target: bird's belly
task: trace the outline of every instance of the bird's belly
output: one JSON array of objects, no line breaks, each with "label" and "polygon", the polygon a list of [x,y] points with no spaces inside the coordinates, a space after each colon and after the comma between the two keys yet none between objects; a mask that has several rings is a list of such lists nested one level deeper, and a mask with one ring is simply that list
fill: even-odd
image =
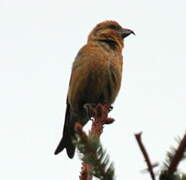
[{"label": "bird's belly", "polygon": [[93,72],[95,73],[90,73],[90,76],[92,77],[89,77],[88,84],[84,91],[85,92],[85,96],[84,101],[85,99],[86,103],[112,103],[111,101],[113,94],[112,85],[109,79],[109,73],[107,72]]},{"label": "bird's belly", "polygon": [[74,109],[78,110],[82,109],[83,105],[87,103],[91,103],[95,104],[100,103],[112,104],[114,101],[116,97],[120,87],[120,83],[121,79],[117,74],[113,72],[108,69],[109,70],[103,71],[96,70],[92,71],[89,71],[89,72],[87,76],[80,79],[76,83],[80,85],[73,88],[77,88],[74,92],[73,96],[74,98],[70,100]]}]

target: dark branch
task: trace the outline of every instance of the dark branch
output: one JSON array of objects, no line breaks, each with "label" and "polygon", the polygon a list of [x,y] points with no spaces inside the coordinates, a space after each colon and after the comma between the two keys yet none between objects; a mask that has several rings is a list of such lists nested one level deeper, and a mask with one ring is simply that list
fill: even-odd
[{"label": "dark branch", "polygon": [[139,134],[135,134],[136,139],[143,155],[147,164],[148,170],[152,179],[153,180],[155,180],[155,176],[153,170],[154,165],[152,164],[145,148],[141,140],[141,134],[143,133],[137,133]]}]

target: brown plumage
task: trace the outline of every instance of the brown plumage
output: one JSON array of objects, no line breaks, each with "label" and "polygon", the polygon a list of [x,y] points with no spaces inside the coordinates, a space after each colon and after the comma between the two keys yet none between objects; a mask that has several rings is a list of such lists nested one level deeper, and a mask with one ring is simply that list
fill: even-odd
[{"label": "brown plumage", "polygon": [[88,37],[87,44],[81,48],[77,55],[73,64],[71,76],[67,98],[67,105],[65,118],[65,122],[63,132],[63,136],[55,152],[56,155],[65,148],[69,157],[73,158],[75,150],[75,147],[72,141],[74,137],[74,125],[76,121],[84,125],[88,122],[88,116],[85,109],[84,110],[83,105],[88,103],[97,104],[99,103],[111,105],[114,101],[117,95],[120,88],[122,72],[122,59],[123,39],[132,33],[135,33],[131,30],[122,28],[117,22],[113,21],[104,21],[96,26],[91,32]]}]

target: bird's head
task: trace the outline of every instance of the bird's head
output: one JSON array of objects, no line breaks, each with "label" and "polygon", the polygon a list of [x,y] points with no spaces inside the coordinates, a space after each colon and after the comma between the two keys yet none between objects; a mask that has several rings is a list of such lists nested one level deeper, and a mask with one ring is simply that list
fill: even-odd
[{"label": "bird's head", "polygon": [[114,48],[119,48],[121,50],[123,47],[123,39],[127,37],[128,35],[132,34],[136,35],[135,34],[132,30],[124,28],[123,28],[115,21],[105,21],[96,25],[91,32],[88,37],[88,41],[92,41],[96,40],[106,42],[109,44],[110,42],[110,46]]}]

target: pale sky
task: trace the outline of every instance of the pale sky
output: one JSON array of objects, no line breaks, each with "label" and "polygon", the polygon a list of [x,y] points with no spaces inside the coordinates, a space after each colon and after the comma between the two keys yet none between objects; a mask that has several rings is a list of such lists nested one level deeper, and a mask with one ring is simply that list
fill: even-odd
[{"label": "pale sky", "polygon": [[[22,180],[73,180],[78,179],[80,168],[80,161],[77,154],[73,160],[68,159],[65,151],[57,156],[52,155],[61,137],[64,120],[66,98],[72,63],[77,52],[86,42],[88,34],[97,23],[106,20],[117,20],[122,26],[134,30],[137,36],[130,36],[125,41],[125,48],[123,52],[124,60],[124,70],[121,90],[116,100],[111,116],[117,120],[113,124],[105,127],[101,140],[115,166],[117,180],[132,180],[136,179],[143,180],[149,180],[149,174],[140,173],[146,166],[133,134],[143,130],[143,140],[153,162],[162,162],[171,145],[175,145],[175,137],[184,135],[186,127],[186,21],[186,0],[180,0],[149,0],[96,0],[92,1],[82,0],[75,1],[71,0],[66,1],[60,0],[0,0],[0,117],[1,121],[0,130],[0,179],[5,180],[17,179]],[[179,167],[186,172],[186,163],[182,163]]]}]

